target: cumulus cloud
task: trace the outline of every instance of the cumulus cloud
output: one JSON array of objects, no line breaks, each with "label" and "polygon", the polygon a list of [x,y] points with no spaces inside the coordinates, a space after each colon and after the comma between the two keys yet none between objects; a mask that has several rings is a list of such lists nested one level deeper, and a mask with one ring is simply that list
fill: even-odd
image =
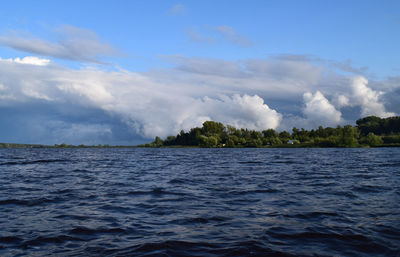
[{"label": "cumulus cloud", "polygon": [[330,126],[338,125],[342,120],[340,111],[336,110],[334,106],[330,103],[320,91],[318,91],[313,94],[308,92],[303,95],[305,106],[303,110],[304,115],[312,122]]},{"label": "cumulus cloud", "polygon": [[361,115],[366,116],[373,115],[381,117],[386,117],[395,116],[395,113],[386,111],[384,104],[380,102],[380,98],[384,92],[376,91],[368,87],[368,81],[366,78],[359,76],[360,77],[355,77],[351,79],[351,85],[350,83],[351,93],[350,97],[352,101],[347,104],[352,105],[359,105],[361,108]]},{"label": "cumulus cloud", "polygon": [[257,130],[262,130],[271,128],[276,129],[279,125],[282,118],[282,115],[275,110],[271,109],[267,104],[265,104],[263,99],[257,95],[252,96],[244,94],[243,96],[236,94],[231,97],[224,96],[219,99],[212,99],[207,97],[203,101],[205,105],[203,110],[208,110],[211,120],[215,120],[222,121],[223,123],[232,125],[238,128],[247,128]]},{"label": "cumulus cloud", "polygon": [[335,98],[336,104],[339,108],[349,106],[350,104],[349,98],[343,95],[339,95],[336,99]]},{"label": "cumulus cloud", "polygon": [[390,77],[385,80],[377,83],[378,82],[373,82],[373,84],[377,84],[380,89],[385,91],[381,98],[381,102],[385,103],[385,107],[398,115],[400,112],[400,107],[399,103],[400,95],[400,77]]},{"label": "cumulus cloud", "polygon": [[242,46],[248,47],[253,45],[253,43],[248,39],[244,36],[239,34],[235,31],[233,27],[224,25],[223,26],[219,26],[215,28],[215,31],[219,34],[226,40],[234,44],[236,44]]},{"label": "cumulus cloud", "polygon": [[65,25],[60,27],[56,30],[58,37],[58,41],[53,42],[33,37],[28,37],[22,36],[14,32],[9,34],[0,36],[0,44],[21,51],[39,55],[64,59],[97,63],[102,63],[101,57],[114,55],[118,52],[111,45],[101,42],[96,33],[90,30]]}]

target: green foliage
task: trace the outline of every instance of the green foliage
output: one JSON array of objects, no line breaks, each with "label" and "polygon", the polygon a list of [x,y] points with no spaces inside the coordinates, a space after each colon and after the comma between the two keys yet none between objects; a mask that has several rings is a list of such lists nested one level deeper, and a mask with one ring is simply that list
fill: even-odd
[{"label": "green foliage", "polygon": [[385,145],[386,144],[400,144],[400,135],[389,135],[387,136],[383,136],[382,139]]},{"label": "green foliage", "polygon": [[400,116],[385,118],[381,118],[374,116],[370,116],[363,118],[356,121],[357,125],[363,136],[370,134],[368,133],[373,133],[376,135],[381,135],[396,134],[400,133]]},{"label": "green foliage", "polygon": [[265,137],[267,138],[263,138],[262,143],[263,141],[263,145],[267,146],[280,145],[282,144],[282,142],[279,137]]},{"label": "green foliage", "polygon": [[290,139],[291,136],[289,132],[285,131],[281,131],[283,132],[279,133],[279,138],[284,139]]},{"label": "green foliage", "polygon": [[266,129],[268,130],[264,130],[262,131],[264,139],[265,138],[276,138],[280,135],[273,129]]},{"label": "green foliage", "polygon": [[246,146],[249,147],[261,147],[262,145],[262,140],[258,138],[257,139],[251,138],[250,139],[246,141]]},{"label": "green foliage", "polygon": [[225,128],[223,124],[219,122],[209,121],[207,121],[203,123],[202,131],[204,135],[208,136],[215,135],[220,135],[224,133],[225,133]]},{"label": "green foliage", "polygon": [[[216,147],[317,147],[358,147],[360,144],[372,146],[383,146],[387,144],[394,146],[400,145],[399,117],[395,117],[384,119],[372,116],[357,120],[357,127],[350,125],[324,128],[320,126],[315,130],[308,131],[303,128],[299,129],[295,127],[292,129],[292,133],[285,131],[278,132],[273,129],[259,131],[244,129],[239,129],[229,125],[225,126],[221,122],[208,121],[204,122],[201,128],[193,128],[188,132],[182,131],[176,136],[169,136],[164,141],[157,136],[155,141],[144,146],[158,147],[163,146],[196,146],[213,148]],[[381,133],[391,132],[387,135],[375,134],[372,130]],[[368,134],[363,134],[368,130]]]},{"label": "green foliage", "polygon": [[149,147],[159,147],[163,146],[164,142],[160,137],[156,136],[154,141],[152,143],[148,144],[146,144],[148,148]]},{"label": "green foliage", "polygon": [[211,148],[216,147],[218,145],[218,141],[219,141],[217,137],[215,136],[210,136],[208,137],[207,137],[205,141],[206,143],[206,145],[204,146]]},{"label": "green foliage", "polygon": [[340,134],[340,138],[339,142],[340,146],[350,147],[354,147],[358,145],[358,141],[359,133],[357,128],[350,125],[347,125],[342,128],[344,129],[340,129],[340,125],[338,128]]},{"label": "green foliage", "polygon": [[378,146],[383,144],[383,141],[381,137],[375,135],[374,133],[370,132],[367,136],[365,142],[370,146]]}]

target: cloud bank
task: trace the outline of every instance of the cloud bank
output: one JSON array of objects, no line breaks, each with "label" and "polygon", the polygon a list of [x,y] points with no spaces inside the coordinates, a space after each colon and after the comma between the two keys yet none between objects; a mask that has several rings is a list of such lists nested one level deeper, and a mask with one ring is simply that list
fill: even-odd
[{"label": "cloud bank", "polygon": [[[364,115],[376,115],[384,117],[396,114],[386,110],[385,105],[390,104],[379,90],[368,85],[367,81],[364,77],[342,75],[334,72],[305,58],[284,56],[265,59],[253,59],[234,61],[176,56],[169,56],[168,60],[175,64],[174,68],[152,70],[148,72],[134,72],[123,70],[110,71],[90,68],[70,69],[38,57],[29,57],[10,59],[0,59],[0,118],[7,121],[0,131],[3,137],[0,141],[9,141],[25,133],[31,135],[24,141],[30,143],[93,143],[130,144],[141,143],[157,136],[166,137],[202,124],[205,120],[215,120],[238,127],[260,130],[271,128],[280,130],[295,127],[314,128],[318,125],[335,126],[347,122],[343,117],[342,110],[349,108],[360,109],[359,116],[352,117],[352,121]],[[399,86],[391,85],[390,90],[399,90]],[[378,83],[371,83],[377,87],[386,88]]]}]

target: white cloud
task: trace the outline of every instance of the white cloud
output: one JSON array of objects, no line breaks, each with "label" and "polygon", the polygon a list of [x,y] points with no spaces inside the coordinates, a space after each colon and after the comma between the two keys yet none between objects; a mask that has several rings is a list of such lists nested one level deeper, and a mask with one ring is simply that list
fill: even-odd
[{"label": "white cloud", "polygon": [[339,95],[335,100],[336,104],[339,108],[347,106],[351,105],[350,104],[350,102],[348,97],[344,95]]},{"label": "white cloud", "polygon": [[50,62],[50,60],[48,59],[44,59],[33,56],[28,56],[21,59],[20,58],[16,58],[15,57],[14,62],[25,64],[28,64],[41,66],[45,66],[49,64]]},{"label": "white cloud", "polygon": [[157,82],[146,74],[142,74],[125,71],[110,72],[99,70],[73,70],[56,66],[49,66],[25,67],[18,63],[2,62],[0,66],[0,82],[8,88],[5,93],[11,93],[22,103],[38,100],[66,105],[98,108],[118,117],[127,124],[131,125],[136,132],[147,138],[151,138],[157,135],[161,136],[174,135],[182,129],[188,129],[195,126],[200,126],[206,120],[216,120],[236,126],[257,129],[276,128],[279,124],[281,115],[264,104],[264,100],[258,96],[254,96],[234,94],[220,94],[207,90],[199,96],[192,92],[190,88],[182,89],[179,85],[162,82]]},{"label": "white cloud", "polygon": [[319,123],[321,125],[329,126],[333,126],[339,124],[342,120],[341,116],[341,112],[336,110],[334,106],[330,103],[320,91],[318,91],[314,94],[308,92],[303,95],[305,106],[303,110],[304,115],[311,121],[315,123]]},{"label": "white cloud", "polygon": [[386,111],[384,105],[380,101],[380,97],[384,92],[375,91],[367,86],[368,82],[367,78],[361,77],[353,77],[351,84],[351,91],[352,105],[361,105],[361,115],[364,116],[375,115],[381,117],[386,117],[395,116],[395,113]]},{"label": "white cloud", "polygon": [[98,63],[102,63],[100,59],[104,56],[114,56],[117,52],[111,45],[101,42],[96,33],[90,30],[65,25],[60,27],[57,29],[58,41],[54,42],[43,40],[38,38],[21,36],[16,33],[12,33],[0,36],[0,44],[22,51],[39,55],[64,59],[71,60],[91,62]]},{"label": "white cloud", "polygon": [[14,59],[10,58],[8,59],[4,59],[0,58],[0,61],[14,62],[16,63],[34,65],[41,66],[45,66],[50,64],[50,60],[49,59],[45,59],[34,56],[29,56],[22,58],[22,59],[18,57]]},{"label": "white cloud", "polygon": [[[366,80],[360,79],[349,87],[349,79],[343,76],[329,77],[325,76],[325,69],[302,58],[277,58],[258,60],[229,61],[201,58],[188,58],[175,56],[170,58],[177,64],[175,68],[140,73],[121,70],[111,71],[84,68],[76,70],[53,64],[44,66],[26,64],[12,60],[0,60],[0,113],[6,107],[7,118],[14,116],[8,114],[18,107],[29,109],[40,103],[40,113],[45,109],[53,110],[55,105],[67,118],[57,118],[61,124],[76,124],[64,132],[69,135],[76,130],[82,131],[82,138],[87,136],[93,131],[102,135],[108,140],[111,136],[113,124],[107,122],[117,122],[119,127],[124,126],[124,131],[129,130],[126,138],[136,133],[148,139],[157,136],[175,135],[182,129],[187,130],[195,126],[200,126],[205,120],[215,120],[238,127],[261,130],[268,128],[288,129],[294,126],[298,127],[313,128],[319,125],[334,126],[343,123],[342,115],[328,100],[338,98],[338,106],[346,106],[348,103],[361,106],[363,110],[379,110],[384,114],[388,114],[378,98],[379,94],[366,86]],[[37,122],[35,131],[40,131],[40,127],[52,129],[44,124],[50,123],[58,114],[43,115]],[[80,120],[67,121],[75,114],[79,114]],[[104,127],[100,126],[103,121],[96,120],[98,113],[104,119]],[[87,109],[99,111],[94,113],[85,114]],[[86,120],[95,120],[87,124]],[[58,126],[58,131],[64,131]],[[360,101],[365,98],[369,101]]]},{"label": "white cloud", "polygon": [[257,95],[252,96],[244,94],[243,96],[236,94],[231,97],[226,96],[222,96],[221,99],[212,99],[207,97],[203,100],[204,104],[203,110],[208,110],[208,115],[213,120],[221,121],[226,124],[229,124],[238,128],[247,128],[257,130],[262,130],[272,128],[274,129],[278,127],[283,116],[275,110],[271,109],[267,104],[265,104],[263,99]]}]

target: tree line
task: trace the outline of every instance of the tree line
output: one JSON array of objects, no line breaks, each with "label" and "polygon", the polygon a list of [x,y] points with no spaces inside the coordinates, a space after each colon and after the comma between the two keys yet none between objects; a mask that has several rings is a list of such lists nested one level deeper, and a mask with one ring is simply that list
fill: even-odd
[{"label": "tree line", "polygon": [[169,136],[163,140],[157,136],[153,142],[140,146],[147,147],[175,147],[179,146],[188,147],[205,147],[209,148],[224,147],[368,147],[391,146],[400,146],[400,116],[385,118],[381,118],[374,116],[369,116],[356,121],[356,126],[349,125],[333,127],[324,127],[320,126],[316,129],[308,130],[293,127],[292,132],[284,131],[279,132],[273,129],[269,129],[261,131],[239,128],[213,121],[206,121],[201,128],[197,127],[191,129],[187,132],[182,130],[177,136]]}]

